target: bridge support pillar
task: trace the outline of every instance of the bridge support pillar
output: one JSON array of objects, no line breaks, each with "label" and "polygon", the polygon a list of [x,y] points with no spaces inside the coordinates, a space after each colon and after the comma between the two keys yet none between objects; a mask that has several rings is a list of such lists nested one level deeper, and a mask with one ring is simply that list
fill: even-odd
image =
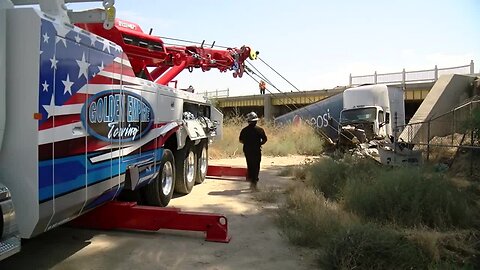
[{"label": "bridge support pillar", "polygon": [[271,95],[264,95],[264,119],[267,121],[272,121],[274,118],[274,107],[272,104],[272,100]]}]

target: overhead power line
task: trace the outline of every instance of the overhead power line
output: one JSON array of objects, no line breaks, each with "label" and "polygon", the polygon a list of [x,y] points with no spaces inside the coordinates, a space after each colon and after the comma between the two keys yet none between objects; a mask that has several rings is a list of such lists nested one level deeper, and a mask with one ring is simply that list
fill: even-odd
[{"label": "overhead power line", "polygon": [[[247,72],[249,72],[255,75],[270,85],[280,93],[284,95],[288,98],[294,103],[290,104],[296,109],[300,107],[296,106],[297,102],[287,94],[278,88],[262,73],[251,63],[247,59],[246,63],[247,63],[257,72],[250,70],[246,64],[247,69],[245,73],[252,79],[258,83],[260,82]],[[158,38],[186,43],[194,44],[203,46],[214,47],[228,49],[232,47],[230,47],[219,45],[214,43],[210,44],[204,42],[199,42],[183,39],[161,36]],[[287,78],[281,74],[264,60],[262,58],[258,57],[259,60],[295,89],[298,92],[307,94],[306,91],[302,91],[291,82]],[[324,137],[329,138],[323,131],[319,129],[314,129],[318,132]],[[177,46],[182,46],[182,44],[165,43],[163,44]],[[294,111],[289,105],[284,102],[283,106],[284,104],[290,111]],[[306,98],[313,104],[315,102],[306,94]],[[302,107],[304,110],[313,115],[311,111],[305,107]],[[266,89],[271,95],[276,96],[276,93],[271,92],[268,88]],[[334,128],[329,125],[329,127]],[[334,121],[336,120],[332,118]],[[335,123],[339,124],[338,122]]]},{"label": "overhead power line", "polygon": [[[278,91],[285,95],[292,101],[295,108],[298,109],[298,107],[294,104],[298,103],[295,100],[285,93],[283,92],[272,84],[271,83],[263,74],[259,72],[257,68],[254,67],[251,63],[247,61],[247,63],[253,67],[262,77],[260,78],[265,78],[265,80],[264,81],[268,83]],[[292,86],[298,92],[307,94],[306,93],[306,91],[301,91],[287,79],[262,59],[258,57],[259,60],[272,70],[279,76]],[[314,129],[326,138],[330,139],[329,136],[324,133],[321,129]],[[303,109],[308,113],[312,115],[314,115],[312,111],[311,111],[306,107],[301,108]],[[311,98],[306,95],[306,98],[313,104],[314,102]],[[338,126],[339,124],[340,123],[333,118],[332,119]],[[348,139],[345,134],[340,133],[341,136],[343,136]],[[327,126],[333,129],[335,129],[330,125]],[[287,108],[292,111],[288,106],[287,104]],[[272,93],[274,97],[276,95]],[[350,131],[347,132],[351,133]],[[270,90],[269,93],[271,93]],[[286,105],[285,102],[284,105]]]},{"label": "overhead power line", "polygon": [[[267,79],[266,82],[268,81],[270,85],[280,93],[287,97],[289,99],[294,103],[290,104],[293,105],[295,109],[299,109],[296,105],[297,103],[293,98],[286,93],[282,91],[274,85]],[[330,138],[323,130],[319,129],[313,128],[316,132],[322,136],[327,139],[331,139]],[[270,93],[274,97],[278,94],[272,92],[267,88],[266,87],[266,91]],[[259,81],[255,79],[252,75],[247,72],[246,72],[250,77],[251,78],[258,83],[259,83]],[[284,102],[283,101],[283,105],[285,105],[290,111],[294,111],[289,107],[289,105]],[[308,109],[309,108],[303,107],[307,112],[313,115],[313,113]],[[254,69],[258,71],[254,66],[250,63]],[[258,75],[256,74],[250,70],[253,74]],[[263,74],[262,77],[264,77]]]}]

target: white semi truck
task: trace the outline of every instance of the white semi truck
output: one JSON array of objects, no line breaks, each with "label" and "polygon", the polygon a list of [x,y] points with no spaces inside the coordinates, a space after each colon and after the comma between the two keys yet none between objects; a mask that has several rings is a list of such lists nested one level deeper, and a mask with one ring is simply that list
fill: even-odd
[{"label": "white semi truck", "polygon": [[[144,205],[166,206],[172,197],[173,192],[189,193],[195,183],[201,183],[205,177],[208,163],[207,149],[209,141],[220,132],[223,116],[203,96],[164,86],[182,70],[198,67],[205,71],[214,68],[224,71],[233,70],[235,77],[241,77],[244,59],[255,56],[249,48],[221,50],[207,49],[200,47],[168,47],[157,37],[144,34],[139,25],[115,19],[114,1],[102,1],[105,9],[77,12],[66,9],[65,2],[81,2],[77,0],[66,1],[60,0],[0,0],[0,260],[20,251],[20,238],[30,238],[67,222],[107,202],[131,193]],[[18,7],[25,4],[39,4],[39,7]]]},{"label": "white semi truck", "polygon": [[397,137],[401,132],[405,123],[404,92],[401,88],[392,86],[378,84],[376,85],[365,85],[346,89],[343,93],[343,109],[340,114],[340,126],[339,130],[340,134],[339,139],[340,142],[350,141],[354,137],[361,143],[375,139],[387,139],[393,137]]}]

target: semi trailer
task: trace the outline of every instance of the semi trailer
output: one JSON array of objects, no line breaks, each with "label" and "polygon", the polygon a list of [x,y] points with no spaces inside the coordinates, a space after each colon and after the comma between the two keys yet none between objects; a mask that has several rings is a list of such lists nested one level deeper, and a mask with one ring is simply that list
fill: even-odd
[{"label": "semi trailer", "polygon": [[340,93],[331,96],[313,104],[304,107],[275,118],[275,124],[294,124],[298,122],[303,122],[318,130],[320,134],[330,141],[340,144],[355,144],[357,141],[361,143],[375,139],[389,139],[392,137],[396,137],[400,134],[405,123],[404,94],[403,89],[396,87],[379,84],[377,85],[365,85],[347,88]]}]

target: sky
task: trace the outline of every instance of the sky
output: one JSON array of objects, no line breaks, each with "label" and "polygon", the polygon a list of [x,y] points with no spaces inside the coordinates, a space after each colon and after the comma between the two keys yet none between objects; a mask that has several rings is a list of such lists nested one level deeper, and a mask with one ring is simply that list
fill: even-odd
[{"label": "sky", "polygon": [[[260,58],[288,80],[290,84],[259,60],[250,61],[275,87],[269,85],[267,89],[273,93],[280,91],[290,92],[295,87],[303,91],[324,89],[348,85],[350,75],[361,75],[391,72],[427,69],[468,65],[472,59],[475,65],[475,72],[480,72],[480,0],[388,0],[332,0],[328,1],[318,0],[287,1],[283,0],[245,0],[241,1],[219,0],[162,1],[158,0],[115,0],[117,18],[138,23],[146,33],[153,27],[152,35],[209,43],[232,47],[246,45],[259,52]],[[206,72],[196,69],[191,73],[185,70],[177,78],[179,88],[187,88],[190,84],[199,92],[229,89],[230,96],[259,94],[258,83],[248,76],[233,79],[232,72],[220,73],[217,69]],[[67,4],[69,8],[77,9],[99,7],[100,3],[91,4]],[[185,44],[165,39],[166,43]]]}]

